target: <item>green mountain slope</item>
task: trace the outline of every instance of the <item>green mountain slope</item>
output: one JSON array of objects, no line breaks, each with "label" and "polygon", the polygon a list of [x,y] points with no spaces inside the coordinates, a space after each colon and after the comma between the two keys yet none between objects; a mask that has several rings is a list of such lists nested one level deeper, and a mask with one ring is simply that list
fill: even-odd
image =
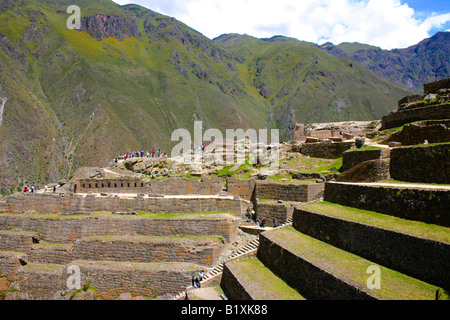
[{"label": "green mountain slope", "polygon": [[404,49],[384,50],[377,47],[356,43],[343,43],[335,46],[329,42],[321,46],[322,49],[338,57],[344,57],[360,63],[380,76],[393,82],[405,88],[418,92],[423,92],[423,84],[441,80],[450,77],[450,32],[439,32],[431,37],[422,41],[416,45]]},{"label": "green mountain slope", "polygon": [[0,190],[6,191],[22,182],[44,183],[70,177],[76,168],[83,166],[104,166],[118,153],[159,148],[169,153],[176,142],[170,141],[174,129],[185,128],[192,131],[194,120],[202,120],[204,129],[213,128],[281,128],[284,140],[292,136],[295,122],[343,120],[349,115],[351,119],[360,120],[376,119],[395,108],[397,100],[410,93],[377,76],[356,63],[330,55],[314,45],[283,37],[261,40],[243,36],[232,35],[210,40],[177,20],[135,5],[120,6],[109,0],[81,0],[76,3],[81,9],[82,30],[69,30],[66,25],[68,6],[74,3],[70,0],[25,0],[0,2],[0,98],[7,98],[0,126]]},{"label": "green mountain slope", "polygon": [[409,94],[409,92],[379,77],[362,66],[347,59],[334,57],[319,49],[314,44],[283,37],[276,37],[264,40],[252,38],[248,36],[230,35],[223,35],[214,41],[237,55],[237,60],[242,62],[240,67],[247,82],[252,82],[271,109],[271,114],[286,138],[292,131],[296,122],[320,122],[352,120],[365,120],[378,119],[395,108],[395,99]]}]

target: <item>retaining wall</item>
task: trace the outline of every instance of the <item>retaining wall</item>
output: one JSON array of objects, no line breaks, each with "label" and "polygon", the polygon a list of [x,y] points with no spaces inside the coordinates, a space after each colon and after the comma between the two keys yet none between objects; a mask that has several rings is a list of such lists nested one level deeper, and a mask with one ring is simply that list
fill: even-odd
[{"label": "retaining wall", "polygon": [[239,196],[242,199],[250,201],[254,196],[255,186],[255,181],[253,180],[243,180],[235,178],[229,177],[231,178],[227,178],[227,192],[231,195],[235,196]]},{"label": "retaining wall", "polygon": [[273,219],[277,219],[276,220],[277,225],[283,224],[292,217],[293,213],[294,207],[293,205],[283,204],[267,203],[263,203],[259,202],[256,207],[255,211],[258,219],[262,219],[264,217],[266,220],[266,226],[272,227],[273,223]]},{"label": "retaining wall", "polygon": [[295,184],[283,183],[279,183],[267,181],[257,181],[255,194],[257,199],[285,200],[283,201],[309,202],[321,193],[324,189],[324,184],[314,183],[303,183]]},{"label": "retaining wall", "polygon": [[354,147],[356,143],[352,142],[340,142],[336,143],[306,143],[302,145],[300,152],[302,154],[316,158],[335,159],[342,157],[344,152]]},{"label": "retaining wall", "polygon": [[414,147],[400,148],[393,149],[391,153],[390,172],[391,177],[396,180],[412,182],[439,183],[450,184],[450,144]]},{"label": "retaining wall", "polygon": [[92,236],[85,237],[75,243],[73,249],[74,260],[103,261],[122,261],[147,263],[156,262],[186,262],[209,266],[212,266],[217,263],[223,248],[221,241],[218,237],[184,238],[176,237],[155,237],[133,236]]},{"label": "retaining wall", "polygon": [[54,214],[61,214],[88,213],[103,211],[126,213],[136,213],[144,211],[151,213],[175,213],[205,212],[228,211],[238,215],[242,215],[241,205],[241,201],[228,198],[178,198],[144,197],[140,196],[134,197],[88,195],[84,196],[80,195],[29,194],[16,194],[6,198],[6,202],[0,203],[0,212],[17,213],[24,213],[32,210],[43,213]]},{"label": "retaining wall", "polygon": [[224,186],[224,178],[216,177],[186,178],[180,178],[174,177],[174,178],[151,181],[139,179],[80,179],[76,180],[72,183],[71,190],[75,193],[120,193],[143,194],[180,195],[216,195],[222,191]]},{"label": "retaining wall", "polygon": [[144,216],[122,216],[118,215],[94,216],[85,215],[67,216],[25,215],[13,214],[0,214],[0,229],[6,230],[11,229],[19,229],[39,233],[39,240],[51,243],[69,244],[84,237],[98,235],[123,236],[133,236],[137,235],[152,236],[221,236],[228,242],[232,242],[236,236],[240,219],[236,217],[226,214],[210,214],[203,216],[167,219],[161,218],[147,218]]},{"label": "retaining wall", "polygon": [[424,120],[450,119],[450,110],[449,105],[443,104],[445,105],[439,105],[412,109],[408,109],[394,112],[382,118],[382,126],[380,130],[384,130],[399,127],[409,123]]},{"label": "retaining wall", "polygon": [[436,224],[443,226],[450,227],[450,214],[448,209],[450,206],[450,192],[446,190],[433,189],[400,187],[392,186],[376,186],[345,183],[328,182],[325,187],[324,200],[343,205],[386,214],[406,219],[426,222]]},{"label": "retaining wall", "polygon": [[378,149],[376,150],[350,150],[343,153],[343,163],[341,169],[342,172],[346,171],[365,161],[381,159],[383,151],[382,149]]},{"label": "retaining wall", "polygon": [[67,287],[67,280],[71,273],[67,272],[69,267],[74,265],[80,267],[81,287],[88,282],[100,298],[106,300],[115,300],[123,293],[129,293],[133,296],[141,296],[152,298],[166,294],[175,294],[180,292],[190,285],[192,275],[196,275],[203,267],[194,264],[184,263],[124,263],[103,261],[99,262],[89,261],[74,261],[69,266],[53,265],[29,264],[17,271],[17,275],[21,290],[25,292],[32,298],[40,300],[52,300],[72,292]]}]

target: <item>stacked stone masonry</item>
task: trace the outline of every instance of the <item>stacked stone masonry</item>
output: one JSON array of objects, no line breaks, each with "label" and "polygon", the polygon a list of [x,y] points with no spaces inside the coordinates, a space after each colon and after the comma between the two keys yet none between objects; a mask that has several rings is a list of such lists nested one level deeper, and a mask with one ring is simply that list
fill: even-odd
[{"label": "stacked stone masonry", "polygon": [[301,146],[300,153],[312,157],[316,158],[335,159],[342,157],[344,152],[354,147],[356,143],[352,142],[345,142],[327,143],[322,142],[318,143],[306,143]]},{"label": "stacked stone masonry", "polygon": [[387,214],[401,218],[435,224],[447,227],[450,227],[450,216],[448,208],[450,201],[450,195],[447,190],[431,189],[416,187],[400,187],[392,186],[386,187],[354,184],[350,183],[327,182],[325,187],[324,200],[346,206]]},{"label": "stacked stone masonry", "polygon": [[130,197],[90,195],[75,195],[31,194],[15,194],[7,198],[4,202],[0,203],[0,212],[19,213],[24,213],[33,210],[39,212],[53,214],[68,214],[100,212],[105,211],[123,213],[137,213],[141,212],[156,213],[175,213],[228,211],[238,215],[242,214],[241,209],[241,200],[237,200],[224,197],[198,198],[193,197],[185,198],[143,197],[145,196]]},{"label": "stacked stone masonry", "polygon": [[286,183],[277,183],[266,181],[257,181],[255,194],[258,199],[282,200],[287,201],[308,202],[317,197],[324,189],[324,184],[316,183],[306,183],[304,184],[300,183],[296,184]]},{"label": "stacked stone masonry", "polygon": [[391,154],[390,169],[390,174],[393,179],[402,181],[413,182],[450,184],[450,144],[439,144],[441,145],[423,146],[399,148],[392,150]]},{"label": "stacked stone masonry", "polygon": [[69,244],[85,237],[100,235],[111,236],[182,236],[219,236],[224,238],[228,242],[232,242],[235,238],[240,219],[236,217],[226,214],[209,214],[204,217],[193,217],[172,219],[156,218],[149,218],[138,216],[125,216],[113,215],[104,217],[98,216],[83,215],[75,216],[57,216],[8,214],[0,214],[0,230],[5,230],[18,229],[39,234],[39,241],[50,243]]},{"label": "stacked stone masonry", "polygon": [[359,164],[366,161],[381,159],[383,154],[383,150],[382,149],[378,149],[376,150],[366,150],[362,151],[358,150],[351,150],[344,152],[343,157],[343,163],[341,169],[342,172],[346,171]]}]

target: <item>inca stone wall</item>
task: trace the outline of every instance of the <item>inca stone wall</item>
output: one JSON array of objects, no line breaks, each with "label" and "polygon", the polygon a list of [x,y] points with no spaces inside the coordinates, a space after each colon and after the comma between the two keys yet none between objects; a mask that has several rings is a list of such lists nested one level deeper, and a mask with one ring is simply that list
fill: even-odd
[{"label": "inca stone wall", "polygon": [[221,240],[217,237],[182,238],[178,237],[169,238],[165,237],[121,236],[89,236],[75,242],[73,252],[75,260],[102,261],[123,261],[144,263],[159,262],[186,262],[195,263],[211,267],[218,261],[223,247]]},{"label": "inca stone wall", "polygon": [[176,195],[216,195],[223,191],[224,187],[224,182],[223,178],[217,177],[201,177],[201,179],[193,178],[190,179],[186,178],[175,178],[167,179],[156,181],[150,181],[149,192],[153,194]]},{"label": "inca stone wall", "polygon": [[148,181],[140,179],[79,179],[74,181],[71,190],[75,193],[111,193],[150,194],[173,195],[218,195],[224,188],[224,182],[223,178],[217,177],[201,177],[200,179],[194,178],[175,178],[152,181]]},{"label": "inca stone wall", "polygon": [[148,218],[144,216],[129,216],[111,215],[99,216],[93,215],[61,216],[6,214],[0,214],[0,229],[4,230],[19,229],[39,234],[39,240],[51,243],[69,244],[84,237],[99,235],[118,236],[137,236],[141,235],[148,236],[221,236],[228,242],[233,241],[236,235],[240,219],[236,217],[226,214],[208,214],[203,217],[198,216],[192,217],[184,217],[168,219],[160,218]]},{"label": "inca stone wall", "polygon": [[356,143],[352,142],[339,142],[335,143],[306,143],[302,145],[300,152],[302,154],[316,158],[335,159],[342,157],[344,152],[354,147]]},{"label": "inca stone wall", "polygon": [[318,184],[314,183],[308,184],[298,183],[300,184],[279,183],[268,181],[257,181],[256,186],[256,198],[261,199],[282,200],[286,201],[307,202],[314,198],[321,192],[324,190],[324,184]]},{"label": "inca stone wall", "polygon": [[74,266],[80,269],[81,285],[87,284],[94,289],[96,294],[102,299],[109,300],[117,299],[123,293],[128,293],[134,296],[142,296],[153,298],[165,294],[175,294],[190,284],[192,275],[198,274],[204,267],[189,263],[142,263],[97,261],[85,261],[77,260],[66,266],[62,265],[40,264],[29,263],[16,271],[17,277],[23,291],[28,299],[45,300],[55,300],[75,291],[68,289],[67,282],[70,275],[69,268]]},{"label": "inca stone wall", "polygon": [[227,178],[227,192],[232,195],[234,196],[238,196],[242,199],[250,201],[253,198],[255,189],[255,181],[253,180],[243,180],[235,178],[229,177],[231,178]]},{"label": "inca stone wall", "polygon": [[198,212],[207,212],[228,211],[240,215],[242,214],[241,207],[241,201],[223,197],[201,198],[180,198],[146,197],[141,196],[133,197],[105,196],[93,195],[74,195],[32,194],[16,194],[6,198],[6,200],[0,203],[0,212],[19,213],[23,213],[32,210],[39,212],[54,214],[63,214],[86,213],[104,211],[124,213],[138,213],[142,211],[152,213],[175,213]]},{"label": "inca stone wall", "polygon": [[405,124],[423,120],[431,120],[446,119],[450,119],[450,110],[449,106],[444,104],[445,105],[441,105],[410,109],[394,112],[382,118],[382,126],[380,130],[384,130],[399,127],[405,125]]},{"label": "inca stone wall", "polygon": [[450,215],[448,210],[450,203],[449,192],[445,190],[420,188],[416,187],[408,189],[407,187],[385,187],[344,183],[328,182],[325,187],[324,200],[346,206],[387,214],[401,218],[436,224],[448,227],[450,226]]},{"label": "inca stone wall", "polygon": [[264,217],[266,221],[266,227],[272,227],[274,218],[276,221],[277,225],[283,224],[292,217],[294,206],[286,204],[264,203],[259,202],[256,207],[255,211],[258,219],[262,219]]},{"label": "inca stone wall", "polygon": [[437,81],[432,83],[424,84],[424,91],[425,95],[429,94],[430,93],[437,93],[442,89],[446,89],[450,88],[450,78],[446,79],[444,79],[440,81]]},{"label": "inca stone wall", "polygon": [[355,166],[363,162],[371,160],[381,159],[383,150],[381,149],[377,149],[379,150],[351,150],[344,152],[343,157],[343,162],[341,170],[346,171]]},{"label": "inca stone wall", "polygon": [[393,149],[391,153],[390,172],[392,178],[396,180],[412,182],[435,183],[439,183],[450,184],[450,144],[444,144],[440,145],[400,148]]},{"label": "inca stone wall", "polygon": [[90,193],[88,192],[97,193],[134,193],[138,194],[145,193],[148,189],[148,183],[140,179],[79,179],[74,181],[71,188],[74,193]]}]

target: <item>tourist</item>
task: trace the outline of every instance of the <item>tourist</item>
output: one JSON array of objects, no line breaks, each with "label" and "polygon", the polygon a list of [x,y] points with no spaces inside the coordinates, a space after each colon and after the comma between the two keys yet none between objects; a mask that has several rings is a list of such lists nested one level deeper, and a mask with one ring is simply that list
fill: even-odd
[{"label": "tourist", "polygon": [[192,276],[192,287],[196,288],[195,283],[195,278],[196,277]]},{"label": "tourist", "polygon": [[155,151],[153,149],[152,154],[152,158],[156,157],[155,156]]},{"label": "tourist", "polygon": [[276,219],[273,219],[273,228],[276,228]]},{"label": "tourist", "polygon": [[56,192],[56,185],[54,185],[53,188],[53,192]]},{"label": "tourist", "polygon": [[29,187],[25,186],[23,192],[26,193],[28,192],[28,188]]},{"label": "tourist", "polygon": [[261,223],[261,228],[264,228],[265,224],[265,217],[263,217]]},{"label": "tourist", "polygon": [[198,277],[195,278],[195,283],[197,288],[201,288],[201,287]]},{"label": "tourist", "polygon": [[249,205],[247,208],[247,218],[248,218],[247,222],[249,223],[251,220],[251,211]]},{"label": "tourist", "polygon": [[252,219],[255,223],[256,221],[256,215],[255,210],[252,210]]},{"label": "tourist", "polygon": [[202,281],[204,276],[204,271],[203,270],[199,272],[199,281]]},{"label": "tourist", "polygon": [[259,219],[257,219],[256,223],[256,227],[259,227],[260,225]]}]

